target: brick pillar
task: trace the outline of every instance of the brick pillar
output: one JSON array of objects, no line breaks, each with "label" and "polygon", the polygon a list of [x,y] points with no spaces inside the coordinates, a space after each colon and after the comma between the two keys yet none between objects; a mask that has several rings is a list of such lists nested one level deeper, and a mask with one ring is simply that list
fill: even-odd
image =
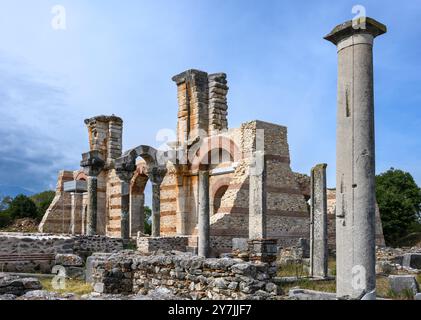
[{"label": "brick pillar", "polygon": [[177,90],[179,109],[178,113],[177,140],[180,145],[196,138],[200,132],[206,134],[207,136],[209,123],[209,100],[208,73],[197,70],[189,70],[173,77],[172,79],[177,85]]}]

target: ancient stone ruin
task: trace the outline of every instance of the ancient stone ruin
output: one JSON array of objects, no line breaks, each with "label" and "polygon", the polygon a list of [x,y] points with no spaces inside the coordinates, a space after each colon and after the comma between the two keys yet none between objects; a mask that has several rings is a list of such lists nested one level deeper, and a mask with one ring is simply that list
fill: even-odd
[{"label": "ancient stone ruin", "polygon": [[[188,70],[173,77],[177,92],[178,113],[176,138],[164,150],[141,144],[133,149],[123,150],[123,120],[115,115],[94,117],[86,120],[90,150],[81,155],[80,170],[59,172],[55,198],[46,212],[39,227],[40,234],[0,234],[0,272],[49,272],[53,266],[60,265],[68,274],[91,283],[96,294],[130,297],[134,299],[152,298],[165,292],[167,298],[192,299],[278,299],[281,293],[278,283],[292,280],[277,276],[279,262],[298,258],[302,261],[308,259],[308,280],[325,281],[336,277],[337,292],[328,294],[293,288],[289,293],[290,299],[376,299],[376,275],[400,268],[412,272],[421,268],[419,251],[391,253],[385,247],[379,210],[376,203],[374,184],[374,116],[372,47],[374,38],[386,32],[387,27],[367,17],[364,28],[357,28],[352,20],[340,25],[324,38],[337,46],[339,61],[338,94],[338,131],[336,189],[327,189],[326,164],[316,164],[308,175],[292,172],[286,126],[256,120],[244,123],[238,128],[228,128],[228,82],[225,73],[210,74],[197,70]],[[398,291],[409,289],[416,295],[419,289],[415,276],[409,275],[390,276],[390,285]],[[145,190],[148,180],[152,186],[151,234],[145,234]],[[13,295],[26,297],[31,288],[40,288],[39,283],[30,278],[18,283]],[[4,288],[11,288],[17,279],[0,276]],[[337,270],[333,275],[328,264],[329,255],[336,256]],[[32,293],[41,297],[47,293]],[[135,245],[135,251],[126,249]]]},{"label": "ancient stone ruin", "polygon": [[[231,251],[233,238],[275,239],[278,246],[293,246],[301,239],[309,239],[310,214],[307,202],[309,182],[306,176],[292,172],[286,127],[256,120],[245,123],[238,128],[228,129],[227,98],[228,88],[225,74],[209,74],[196,70],[189,70],[174,77],[177,88],[179,109],[177,127],[177,141],[171,142],[171,150],[161,151],[145,145],[123,152],[122,147],[123,120],[115,116],[99,116],[85,120],[88,130],[90,151],[82,156],[81,170],[60,172],[54,201],[46,213],[39,228],[41,232],[70,234],[103,235],[128,239],[143,234],[145,187],[149,179],[152,184],[152,237],[160,237],[166,246],[173,241],[178,250],[197,252],[205,256],[214,256]],[[140,241],[156,243],[156,239],[146,238]],[[182,246],[176,244],[180,237],[185,239]],[[265,169],[259,173],[258,165]],[[379,228],[380,239],[383,232]]]}]

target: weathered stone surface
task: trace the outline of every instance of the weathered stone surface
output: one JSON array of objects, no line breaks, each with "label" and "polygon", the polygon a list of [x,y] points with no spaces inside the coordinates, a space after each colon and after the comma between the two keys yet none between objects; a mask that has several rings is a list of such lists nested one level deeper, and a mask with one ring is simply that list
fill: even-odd
[{"label": "weathered stone surface", "polygon": [[376,274],[389,274],[393,272],[396,268],[394,265],[387,261],[377,261],[376,266]]},{"label": "weathered stone surface", "polygon": [[421,269],[421,253],[408,253],[403,256],[402,266],[409,268],[417,269]]},{"label": "weathered stone surface", "polygon": [[193,299],[203,299],[207,298],[216,299],[233,299],[252,298],[257,295],[261,298],[271,299],[277,292],[276,285],[270,282],[270,277],[266,274],[271,266],[263,264],[256,265],[252,263],[238,263],[242,260],[225,258],[221,259],[207,259],[184,253],[172,254],[168,253],[148,256],[143,256],[133,252],[114,254],[105,259],[95,261],[93,275],[95,291],[102,294],[115,294],[134,295],[138,294],[146,295],[152,290],[163,288],[178,298]]},{"label": "weathered stone surface", "polygon": [[38,279],[34,278],[20,278],[16,276],[11,276],[3,274],[0,274],[0,295],[11,294],[11,295],[20,296],[24,294],[29,291],[38,290],[42,288],[41,284]]},{"label": "weathered stone surface", "polygon": [[326,170],[327,164],[319,164],[311,170],[311,207],[310,214],[310,276],[325,278],[328,274],[328,232],[327,201]]},{"label": "weathered stone surface", "polygon": [[68,266],[79,267],[83,266],[83,261],[81,257],[77,255],[71,254],[57,254],[55,257],[55,264],[57,265]]},{"label": "weathered stone surface", "polygon": [[289,292],[289,299],[294,300],[336,300],[336,294],[334,293],[329,293],[317,291],[301,289],[291,289]]},{"label": "weathered stone surface", "polygon": [[[370,28],[358,29],[353,29],[351,20],[338,26],[324,38],[336,45],[338,54],[337,145],[336,182],[338,190],[336,197],[337,288],[337,296],[358,299],[362,296],[375,292],[376,286],[375,263],[375,214],[376,210],[375,189],[375,149],[374,116],[373,69],[373,43],[376,36],[386,33],[385,27],[372,19],[368,18]],[[355,265],[364,270],[366,276],[362,280],[362,286],[353,286],[353,278]],[[354,248],[351,255],[349,248]]]},{"label": "weathered stone surface", "polygon": [[59,294],[54,292],[50,292],[43,290],[35,290],[26,293],[20,297],[15,300],[44,300],[42,301],[49,300],[77,300],[77,298],[75,294],[69,293],[63,294]]},{"label": "weathered stone surface", "polygon": [[391,289],[394,293],[399,294],[403,293],[406,291],[413,292],[414,295],[419,292],[419,286],[416,280],[416,277],[411,275],[390,275],[389,278],[389,282]]},{"label": "weathered stone surface", "polygon": [[248,238],[233,238],[232,243],[232,249],[233,251],[238,250],[242,252],[248,251]]},{"label": "weathered stone surface", "polygon": [[417,293],[414,297],[414,300],[421,300],[421,293]]}]

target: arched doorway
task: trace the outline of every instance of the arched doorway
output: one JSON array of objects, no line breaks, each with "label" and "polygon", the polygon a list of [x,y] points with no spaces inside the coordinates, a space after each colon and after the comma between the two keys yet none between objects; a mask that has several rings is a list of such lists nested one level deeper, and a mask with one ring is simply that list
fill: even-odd
[{"label": "arched doorway", "polygon": [[135,174],[131,181],[130,190],[130,234],[132,237],[137,235],[138,232],[145,233],[144,223],[145,221],[145,188],[148,181],[148,176],[144,173],[142,164],[137,169]]},{"label": "arched doorway", "polygon": [[228,185],[221,185],[216,191],[213,198],[213,214],[216,214],[220,208],[221,206],[221,202],[222,198],[227,190],[228,190]]}]

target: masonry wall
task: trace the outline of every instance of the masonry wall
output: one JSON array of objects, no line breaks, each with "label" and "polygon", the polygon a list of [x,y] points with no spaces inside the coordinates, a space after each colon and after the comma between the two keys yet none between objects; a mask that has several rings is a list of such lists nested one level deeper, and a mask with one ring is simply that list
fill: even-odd
[{"label": "masonry wall", "polygon": [[264,150],[266,155],[267,171],[267,229],[268,237],[277,239],[280,246],[290,246],[296,244],[300,238],[309,238],[309,216],[307,204],[291,170],[290,165],[289,149],[287,139],[287,129],[284,127],[259,121],[255,121],[241,125],[241,129],[235,132],[235,139],[239,144],[243,158],[239,161],[234,173],[230,177],[228,189],[222,198],[220,211],[211,217],[211,246],[219,252],[231,252],[232,238],[248,238],[249,190],[249,180],[250,156],[256,147],[256,135],[259,129],[264,131]]},{"label": "masonry wall", "polygon": [[64,192],[63,187],[64,182],[71,181],[75,179],[75,171],[61,171],[58,176],[55,196],[51,204],[47,210],[39,226],[39,231],[46,233],[70,233],[71,209],[71,197],[70,193]]},{"label": "masonry wall", "polygon": [[5,233],[0,233],[0,256],[13,260],[15,256],[19,257],[28,256],[21,262],[0,262],[0,271],[9,272],[31,272],[50,273],[51,269],[54,264],[54,257],[50,260],[39,260],[29,257],[35,255],[51,255],[52,257],[59,253],[66,254],[73,253],[85,258],[96,252],[103,252],[107,253],[116,252],[123,250],[123,243],[121,239],[101,236],[71,236],[65,235],[43,234]]},{"label": "masonry wall", "polygon": [[161,287],[169,289],[173,294],[182,299],[210,299],[214,300],[227,299],[273,299],[277,293],[277,286],[271,282],[271,277],[274,273],[274,268],[267,264],[254,264],[236,259],[206,259],[188,254],[143,256],[132,252],[111,255],[107,258],[98,260],[94,262],[93,278],[95,291],[102,293],[117,294],[147,294],[149,290]]}]

